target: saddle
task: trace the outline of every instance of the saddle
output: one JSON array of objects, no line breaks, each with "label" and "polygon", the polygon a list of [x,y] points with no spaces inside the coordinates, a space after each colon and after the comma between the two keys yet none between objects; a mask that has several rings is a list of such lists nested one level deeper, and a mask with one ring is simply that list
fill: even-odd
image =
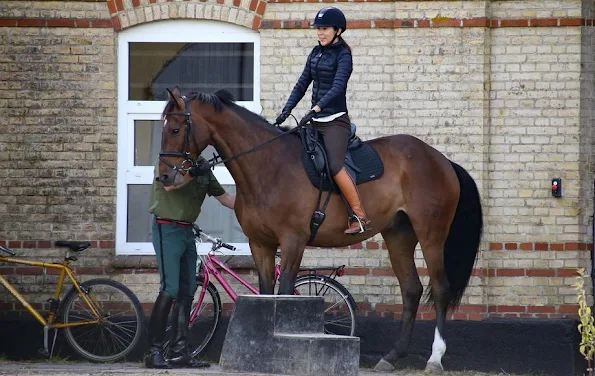
[{"label": "saddle", "polygon": [[[302,142],[303,148],[302,159],[308,178],[315,187],[319,189],[319,193],[316,208],[312,216],[310,224],[311,235],[308,244],[312,242],[318,229],[325,218],[325,210],[333,191],[341,194],[349,215],[353,215],[350,207],[331,175],[323,141],[315,127],[311,125],[307,125],[298,129]],[[351,176],[356,185],[380,178],[383,174],[384,170],[382,161],[373,147],[364,143],[356,134],[356,127],[352,122],[345,161],[345,168]],[[328,193],[325,202],[321,209],[320,205],[323,191]]]},{"label": "saddle", "polygon": [[[302,159],[304,167],[312,185],[323,191],[334,191],[339,192],[339,189],[330,175],[328,168],[328,164],[323,141],[319,136],[318,131],[312,126],[301,127],[299,131],[303,147]],[[346,169],[357,185],[380,178],[383,174],[384,170],[383,163],[375,149],[361,140],[356,134],[356,125],[351,122],[350,136],[348,142],[345,164]]]}]

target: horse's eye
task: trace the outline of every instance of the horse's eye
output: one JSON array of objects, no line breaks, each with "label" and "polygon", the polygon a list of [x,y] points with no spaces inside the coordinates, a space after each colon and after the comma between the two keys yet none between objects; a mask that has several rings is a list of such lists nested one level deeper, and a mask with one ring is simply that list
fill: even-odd
[{"label": "horse's eye", "polygon": [[180,130],[178,129],[172,129],[172,133],[174,134],[178,134]]}]

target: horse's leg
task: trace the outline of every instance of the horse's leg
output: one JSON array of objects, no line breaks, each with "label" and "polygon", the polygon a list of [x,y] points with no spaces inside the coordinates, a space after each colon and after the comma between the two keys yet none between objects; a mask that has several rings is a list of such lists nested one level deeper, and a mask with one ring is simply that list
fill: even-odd
[{"label": "horse's leg", "polygon": [[280,278],[278,294],[283,295],[293,295],[295,282],[298,273],[305,248],[306,243],[294,237],[286,237],[281,242],[281,253]]},{"label": "horse's leg", "polygon": [[432,353],[426,365],[426,371],[443,371],[441,360],[446,351],[446,344],[443,338],[444,328],[448,306],[450,300],[449,285],[445,273],[443,260],[444,248],[444,241],[429,245],[421,246],[426,260],[431,287],[431,292],[435,307],[436,315],[436,325],[432,349]]},{"label": "horse's leg", "polygon": [[375,368],[376,371],[385,371],[389,372],[393,371],[398,358],[406,356],[410,342],[413,328],[420,300],[423,293],[423,287],[420,281],[414,261],[414,253],[418,240],[409,220],[404,213],[398,213],[395,219],[395,223],[391,227],[384,230],[381,233],[386,243],[393,270],[399,281],[403,302],[403,313],[399,335],[393,349],[379,361]]},{"label": "horse's leg", "polygon": [[262,245],[253,241],[249,241],[249,244],[259,276],[259,290],[260,294],[265,294],[270,295],[274,294],[275,261],[276,247]]},{"label": "horse's leg", "polygon": [[449,226],[445,226],[432,218],[420,216],[420,218],[412,219],[413,224],[420,243],[430,279],[431,291],[431,295],[436,311],[436,325],[432,349],[432,353],[426,365],[426,370],[431,371],[443,371],[441,360],[446,351],[446,344],[443,338],[444,328],[448,306],[450,301],[449,284],[445,274],[444,257],[445,244],[448,234],[448,230]]}]

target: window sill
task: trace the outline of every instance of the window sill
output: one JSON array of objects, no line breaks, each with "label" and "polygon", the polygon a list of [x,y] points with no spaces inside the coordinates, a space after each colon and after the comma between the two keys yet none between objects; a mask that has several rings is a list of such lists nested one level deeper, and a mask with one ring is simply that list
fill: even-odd
[{"label": "window sill", "polygon": [[[124,269],[145,269],[149,270],[152,269],[157,270],[156,256],[119,255],[114,257],[110,262],[110,266],[115,270]],[[220,256],[218,259],[225,262],[231,269],[255,269],[255,265],[252,256],[242,255],[244,256]]]}]

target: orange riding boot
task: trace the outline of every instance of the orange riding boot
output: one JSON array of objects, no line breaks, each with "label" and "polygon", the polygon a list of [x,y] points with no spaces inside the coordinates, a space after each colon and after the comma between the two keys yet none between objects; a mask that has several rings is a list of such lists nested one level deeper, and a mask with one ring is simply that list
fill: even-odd
[{"label": "orange riding boot", "polygon": [[355,183],[345,168],[344,166],[333,178],[336,183],[345,197],[352,210],[355,215],[355,217],[350,218],[348,227],[344,232],[347,234],[359,234],[369,230],[371,221],[368,219],[361,203],[361,199]]}]

